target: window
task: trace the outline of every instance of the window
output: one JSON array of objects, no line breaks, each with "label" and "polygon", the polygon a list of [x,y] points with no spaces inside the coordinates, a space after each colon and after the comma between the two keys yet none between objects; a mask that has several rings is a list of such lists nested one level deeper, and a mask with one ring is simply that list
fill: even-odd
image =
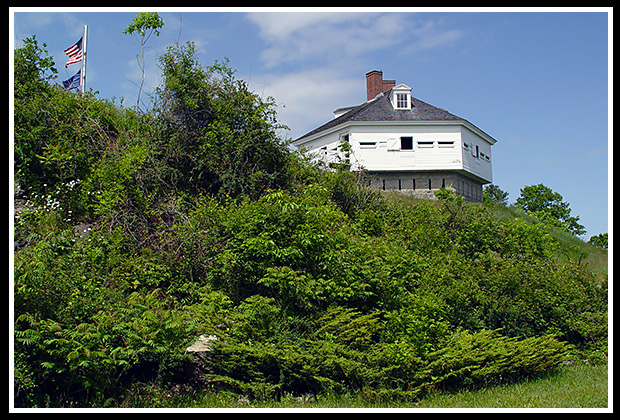
[{"label": "window", "polygon": [[349,142],[349,134],[347,133],[348,134],[343,134],[340,136],[340,140],[342,141]]},{"label": "window", "polygon": [[434,146],[434,142],[432,141],[417,141],[417,144],[418,148],[431,148]]},{"label": "window", "polygon": [[372,149],[376,148],[376,142],[360,142],[360,148],[363,149]]},{"label": "window", "polygon": [[397,98],[396,104],[397,102],[397,108],[402,109],[407,109],[409,108],[407,94],[405,93],[397,93],[396,100]]},{"label": "window", "polygon": [[453,148],[455,143],[454,141],[438,141],[438,147],[443,148]]},{"label": "window", "polygon": [[401,142],[401,150],[413,150],[413,138],[411,137],[402,137],[400,138]]}]

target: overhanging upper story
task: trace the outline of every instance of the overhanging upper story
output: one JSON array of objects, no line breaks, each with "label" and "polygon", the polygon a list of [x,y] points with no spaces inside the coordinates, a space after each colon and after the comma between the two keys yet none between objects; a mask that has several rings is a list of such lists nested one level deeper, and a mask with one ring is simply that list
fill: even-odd
[{"label": "overhanging upper story", "polygon": [[381,72],[374,71],[367,74],[367,102],[357,106],[334,110],[335,118],[293,141],[294,145],[319,159],[328,161],[338,155],[338,146],[342,140],[349,142],[352,152],[352,168],[362,167],[370,171],[417,171],[456,170],[483,183],[492,182],[491,146],[496,143],[495,139],[468,121],[445,110],[431,105],[411,96],[411,87],[391,81],[378,82],[383,77]]}]

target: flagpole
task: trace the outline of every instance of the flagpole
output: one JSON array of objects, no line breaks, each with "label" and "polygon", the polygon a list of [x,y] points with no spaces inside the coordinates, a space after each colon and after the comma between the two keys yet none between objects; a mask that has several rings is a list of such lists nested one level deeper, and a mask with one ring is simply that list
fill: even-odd
[{"label": "flagpole", "polygon": [[84,25],[84,32],[82,46],[83,50],[82,59],[82,66],[81,70],[80,81],[81,93],[84,94],[85,90],[86,74],[86,70],[87,48],[87,25]]}]

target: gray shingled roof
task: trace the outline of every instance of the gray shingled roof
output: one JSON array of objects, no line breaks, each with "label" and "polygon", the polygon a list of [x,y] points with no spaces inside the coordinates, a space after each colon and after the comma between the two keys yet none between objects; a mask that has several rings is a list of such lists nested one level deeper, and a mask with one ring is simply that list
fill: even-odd
[{"label": "gray shingled roof", "polygon": [[297,141],[349,121],[453,121],[457,120],[464,121],[466,120],[453,114],[445,110],[431,105],[411,96],[411,100],[412,108],[406,110],[394,109],[389,99],[389,90],[373,100],[352,108],[350,111],[324,124],[296,139]]}]

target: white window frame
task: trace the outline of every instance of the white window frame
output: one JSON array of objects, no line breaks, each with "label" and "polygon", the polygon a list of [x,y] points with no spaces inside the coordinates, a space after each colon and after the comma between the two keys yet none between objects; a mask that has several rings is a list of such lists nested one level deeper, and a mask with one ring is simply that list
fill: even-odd
[{"label": "white window frame", "polygon": [[426,140],[418,140],[416,143],[417,148],[434,148],[434,141]]},{"label": "white window frame", "polygon": [[407,93],[403,93],[397,92],[396,95],[396,108],[399,109],[408,109],[410,108],[409,103],[409,98]]},{"label": "white window frame", "polygon": [[375,141],[361,141],[359,144],[360,149],[376,149],[377,145],[377,142]]},{"label": "white window frame", "polygon": [[455,141],[453,140],[443,140],[437,142],[439,148],[454,148],[455,144]]}]

